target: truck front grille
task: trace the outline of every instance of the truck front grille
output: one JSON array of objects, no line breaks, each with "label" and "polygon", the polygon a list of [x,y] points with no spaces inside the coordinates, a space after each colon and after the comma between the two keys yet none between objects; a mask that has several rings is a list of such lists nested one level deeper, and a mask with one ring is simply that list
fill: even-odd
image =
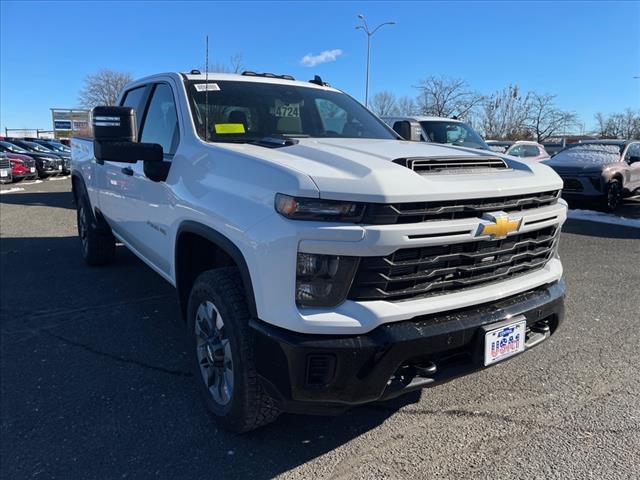
[{"label": "truck front grille", "polygon": [[584,188],[582,184],[579,179],[573,178],[566,178],[564,179],[563,180],[563,189],[569,191],[582,191]]},{"label": "truck front grille", "polygon": [[11,166],[10,159],[7,157],[1,157],[0,160],[0,168],[5,169],[11,168]]},{"label": "truck front grille", "polygon": [[362,257],[354,281],[348,296],[350,300],[403,300],[455,292],[488,284],[525,274],[542,268],[553,256],[555,250],[559,228],[554,226],[514,235],[502,240],[485,240],[454,244],[401,249],[386,257]]},{"label": "truck front grille", "polygon": [[371,204],[367,206],[362,223],[375,225],[386,224],[395,224],[418,223],[437,220],[448,220],[481,217],[484,212],[503,211],[509,213],[556,204],[560,195],[560,190],[512,196],[450,201],[404,203],[390,204]]}]

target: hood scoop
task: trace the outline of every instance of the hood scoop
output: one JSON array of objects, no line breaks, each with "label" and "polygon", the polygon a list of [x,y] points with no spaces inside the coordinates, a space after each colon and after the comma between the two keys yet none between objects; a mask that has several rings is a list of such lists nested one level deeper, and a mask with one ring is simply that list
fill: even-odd
[{"label": "hood scoop", "polygon": [[509,170],[510,168],[504,160],[498,157],[486,156],[447,156],[443,157],[433,157],[429,158],[425,157],[401,158],[393,160],[394,163],[404,166],[422,175],[439,174],[461,174],[494,172],[497,170]]}]

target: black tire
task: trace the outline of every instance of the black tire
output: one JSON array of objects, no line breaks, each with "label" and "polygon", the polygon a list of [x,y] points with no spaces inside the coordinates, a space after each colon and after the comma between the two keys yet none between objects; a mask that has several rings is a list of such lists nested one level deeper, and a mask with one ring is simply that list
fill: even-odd
[{"label": "black tire", "polygon": [[92,266],[97,266],[109,264],[113,260],[115,253],[115,239],[109,231],[103,231],[99,230],[94,217],[91,211],[89,203],[85,196],[80,195],[77,202],[77,221],[78,233],[81,245],[82,256],[86,263]]},{"label": "black tire", "polygon": [[607,185],[605,190],[604,207],[607,211],[612,212],[618,208],[622,202],[623,197],[622,194],[622,185],[620,181],[616,179],[612,179]]},{"label": "black tire", "polygon": [[[256,373],[252,336],[248,322],[250,317],[240,276],[236,268],[220,268],[203,272],[196,280],[190,294],[187,313],[187,323],[191,340],[194,376],[207,408],[221,427],[228,431],[237,433],[246,432],[267,424],[275,420],[280,412],[274,400],[263,390]],[[203,312],[210,308],[210,303],[215,309],[211,317],[216,316],[212,323],[217,324],[210,336],[203,333]],[[227,373],[231,381],[221,387],[217,382],[225,383]],[[201,325],[196,331],[196,322]],[[226,358],[229,351],[231,358]]]}]

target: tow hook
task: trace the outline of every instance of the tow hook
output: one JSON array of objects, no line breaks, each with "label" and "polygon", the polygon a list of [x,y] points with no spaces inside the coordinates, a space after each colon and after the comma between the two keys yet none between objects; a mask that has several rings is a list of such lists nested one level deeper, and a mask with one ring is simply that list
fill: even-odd
[{"label": "tow hook", "polygon": [[532,331],[546,335],[550,332],[550,327],[548,323],[544,322],[538,322],[532,326],[531,329]]},{"label": "tow hook", "polygon": [[428,378],[432,377],[437,371],[437,365],[433,362],[428,362],[423,365],[415,365],[414,367],[416,371],[417,376]]}]

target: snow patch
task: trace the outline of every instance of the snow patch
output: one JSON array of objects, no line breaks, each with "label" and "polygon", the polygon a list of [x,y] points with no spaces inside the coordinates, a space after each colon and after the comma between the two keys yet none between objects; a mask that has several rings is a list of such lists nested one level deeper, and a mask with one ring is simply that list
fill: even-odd
[{"label": "snow patch", "polygon": [[576,209],[568,211],[568,218],[573,219],[590,221],[609,224],[640,228],[640,219],[633,219],[617,216],[613,214],[588,210]]},{"label": "snow patch", "polygon": [[9,188],[11,189],[4,190],[0,190],[0,194],[4,194],[17,192],[20,191],[24,191],[24,188]]}]

